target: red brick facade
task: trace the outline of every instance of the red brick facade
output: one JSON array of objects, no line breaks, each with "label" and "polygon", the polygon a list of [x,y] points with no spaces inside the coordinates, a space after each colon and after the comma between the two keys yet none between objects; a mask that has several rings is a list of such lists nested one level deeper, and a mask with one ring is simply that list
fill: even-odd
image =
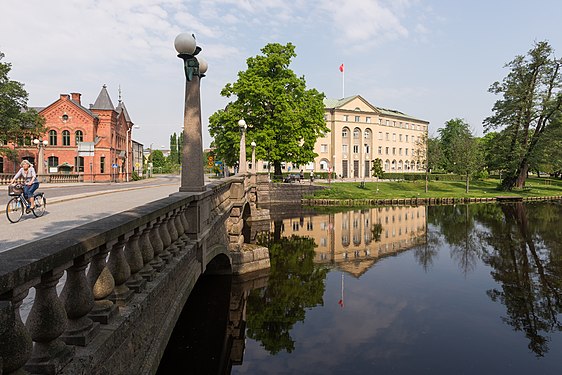
[{"label": "red brick facade", "polygon": [[[130,178],[132,170],[132,132],[133,124],[122,101],[114,107],[104,85],[94,104],[86,108],[81,104],[81,93],[61,94],[59,99],[48,106],[37,111],[45,118],[47,130],[42,139],[49,143],[43,149],[44,174],[80,174],[80,181],[91,182],[123,181]],[[7,162],[5,157],[3,165],[4,173],[13,173],[19,169],[19,162],[23,159],[28,159],[35,165],[35,169],[39,174],[42,169],[38,164],[39,158],[39,147],[30,144],[28,139],[25,146],[18,145],[14,147],[18,152],[18,158],[16,162]]]}]

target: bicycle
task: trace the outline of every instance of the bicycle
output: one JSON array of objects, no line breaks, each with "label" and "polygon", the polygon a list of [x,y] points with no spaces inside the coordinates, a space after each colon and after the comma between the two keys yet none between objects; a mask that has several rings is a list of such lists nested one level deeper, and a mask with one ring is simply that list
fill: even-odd
[{"label": "bicycle", "polygon": [[46,210],[46,199],[43,192],[35,192],[34,195],[35,207],[31,208],[29,201],[25,197],[23,191],[23,186],[19,184],[14,185],[10,185],[8,191],[8,195],[13,196],[8,202],[6,209],[6,213],[8,220],[12,223],[16,223],[21,220],[24,214],[32,212],[36,218],[43,216]]}]

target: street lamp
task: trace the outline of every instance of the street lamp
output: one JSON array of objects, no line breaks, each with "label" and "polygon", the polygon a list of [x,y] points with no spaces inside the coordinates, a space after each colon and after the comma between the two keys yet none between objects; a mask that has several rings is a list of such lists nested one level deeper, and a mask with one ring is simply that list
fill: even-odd
[{"label": "street lamp", "polygon": [[247,172],[246,157],[246,151],[245,138],[246,130],[248,126],[244,119],[240,119],[238,123],[240,130],[241,135],[240,142],[239,168],[239,173],[242,174]]},{"label": "street lamp", "polygon": [[205,60],[197,56],[202,49],[196,45],[195,35],[187,33],[181,33],[175,38],[174,45],[178,53],[178,57],[184,61],[184,68],[186,79],[184,113],[184,117],[182,153],[182,169],[181,184],[179,190],[180,192],[201,191],[205,191],[202,140],[201,117],[200,84],[200,80],[204,75],[207,70],[208,66]]},{"label": "street lamp", "polygon": [[36,138],[32,141],[38,148],[38,174],[44,177],[45,172],[44,167],[45,167],[44,156],[44,148],[48,145],[48,141],[46,140],[40,140]]},{"label": "street lamp", "polygon": [[255,149],[257,145],[255,141],[253,141],[251,142],[252,152],[252,169],[254,174],[257,174],[257,168],[255,162]]}]

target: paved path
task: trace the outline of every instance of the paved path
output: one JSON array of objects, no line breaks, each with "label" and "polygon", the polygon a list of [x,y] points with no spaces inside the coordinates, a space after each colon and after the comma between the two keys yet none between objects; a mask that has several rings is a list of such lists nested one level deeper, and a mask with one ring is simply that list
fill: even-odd
[{"label": "paved path", "polygon": [[[170,179],[163,179],[159,182],[154,180],[149,184],[131,184],[130,187],[113,190],[113,187],[109,187],[105,190],[66,195],[51,198],[47,195],[47,211],[43,217],[36,218],[31,214],[25,215],[19,223],[11,224],[5,216],[5,206],[2,207],[0,221],[0,252],[12,249],[24,243],[53,235],[80,225],[160,199],[178,191],[180,182],[179,177]],[[47,193],[47,189],[43,189]]]}]

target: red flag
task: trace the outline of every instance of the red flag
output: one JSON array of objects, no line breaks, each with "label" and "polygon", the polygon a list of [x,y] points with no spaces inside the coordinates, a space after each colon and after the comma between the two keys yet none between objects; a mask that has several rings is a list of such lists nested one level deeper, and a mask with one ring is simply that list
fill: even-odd
[{"label": "red flag", "polygon": [[343,74],[344,70],[344,64],[342,63],[339,68],[340,72],[342,72]]}]

